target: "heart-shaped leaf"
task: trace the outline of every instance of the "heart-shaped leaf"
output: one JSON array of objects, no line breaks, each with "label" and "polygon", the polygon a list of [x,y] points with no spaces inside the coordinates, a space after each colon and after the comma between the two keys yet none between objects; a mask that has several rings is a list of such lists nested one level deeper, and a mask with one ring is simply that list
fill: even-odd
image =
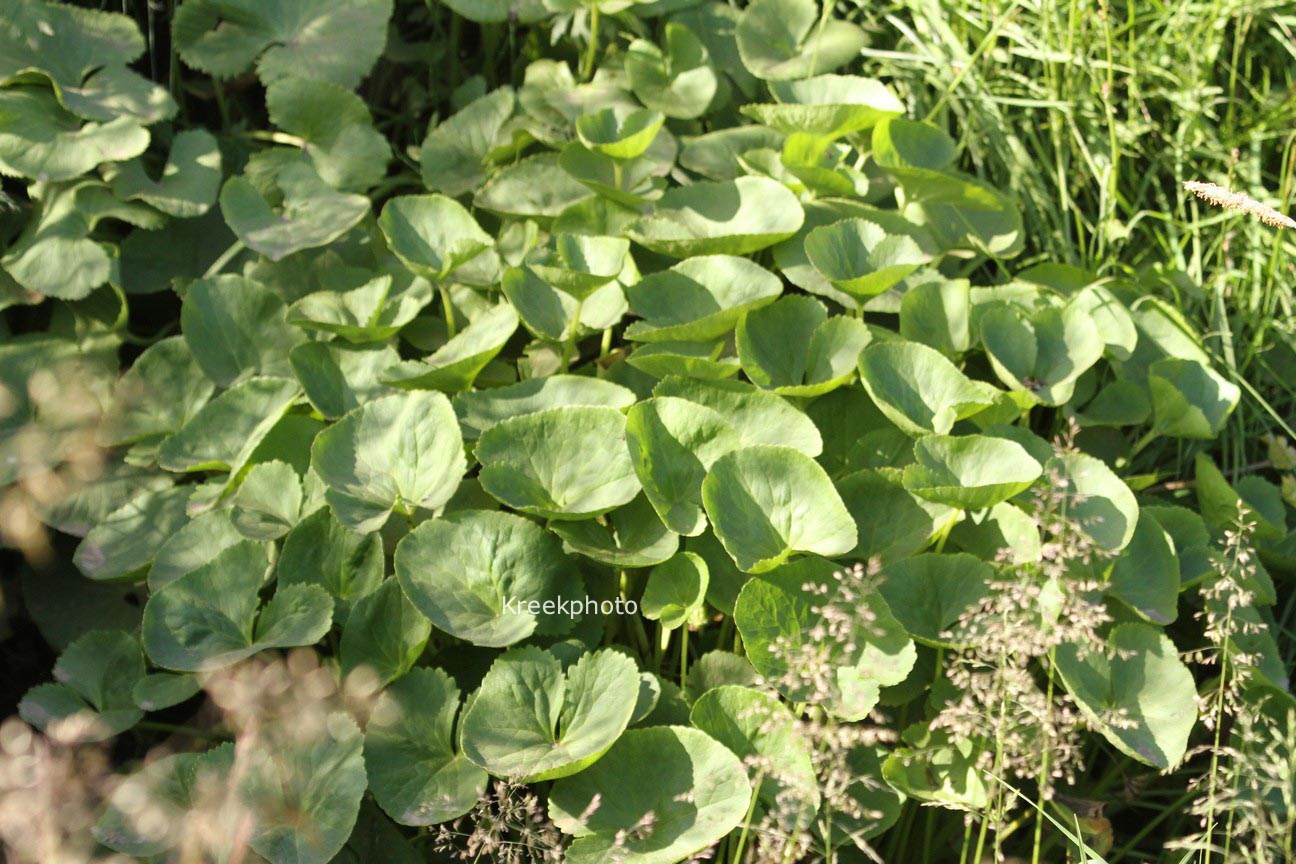
[{"label": "heart-shaped leaf", "polygon": [[861,382],[880,410],[900,429],[915,437],[928,433],[947,434],[958,420],[973,416],[991,406],[998,391],[971,381],[938,351],[921,344],[904,341],[876,342],[865,349],[859,359]]},{"label": "heart-shaped leaf", "polygon": [[336,240],[357,224],[369,212],[369,199],[361,195],[341,193],[334,190],[308,164],[293,161],[281,168],[274,181],[282,195],[282,204],[276,209],[251,182],[242,176],[227,180],[220,194],[221,210],[228,225],[245,245],[276,262],[295,252],[327,245]]},{"label": "heart-shaped leaf", "polygon": [[408,600],[396,579],[389,579],[382,582],[377,589],[355,601],[346,619],[339,644],[342,671],[344,676],[358,669],[366,669],[376,677],[378,684],[384,686],[408,673],[422,654],[431,633],[431,622]]},{"label": "heart-shaped leaf", "polygon": [[386,371],[381,377],[384,384],[402,389],[433,389],[449,392],[457,392],[468,389],[476,378],[503,348],[516,330],[519,322],[518,314],[510,304],[502,303],[478,315],[470,324],[424,360],[399,363]]},{"label": "heart-shaped leaf", "polygon": [[302,489],[299,477],[293,467],[282,461],[270,461],[253,465],[244,477],[231,501],[230,521],[243,536],[255,540],[274,540],[286,534],[298,521],[302,502]]},{"label": "heart-shaped leaf", "polygon": [[601,521],[589,520],[552,523],[550,529],[563,540],[565,550],[617,568],[647,567],[658,564],[672,556],[678,547],[679,537],[665,525],[655,512],[645,496],[640,495],[626,505],[610,512]]},{"label": "heart-shaped leaf", "polygon": [[554,537],[530,520],[507,513],[465,509],[423,523],[403,539],[396,549],[395,572],[407,597],[440,630],[479,646],[506,647],[538,632],[549,636],[569,632],[573,619],[552,611],[557,600],[578,598],[582,591],[581,580]]},{"label": "heart-shaped leaf", "polygon": [[526,513],[553,519],[587,519],[609,511],[631,501],[641,488],[625,445],[625,416],[617,409],[598,407],[559,407],[506,419],[482,433],[475,454],[482,465],[480,479],[484,490],[508,506]]},{"label": "heart-shaped leaf", "polygon": [[823,305],[812,298],[793,294],[750,312],[741,321],[737,330],[737,346],[744,370],[754,383],[784,395],[807,397],[820,396],[848,382],[855,372],[860,355],[872,338],[862,321],[841,316],[829,317]]},{"label": "heart-shaped leaf", "polygon": [[469,212],[455,200],[442,195],[411,195],[393,198],[384,206],[378,222],[390,248],[412,272],[434,282],[444,280],[452,270],[470,261],[493,245],[493,239],[483,231]]},{"label": "heart-shaped leaf", "polygon": [[885,118],[904,114],[904,105],[884,84],[874,79],[843,75],[821,75],[810,79],[774,82],[769,86],[778,103],[744,105],[741,111],[758,122],[789,135],[799,134],[829,140],[869,129]]},{"label": "heart-shaped leaf", "polygon": [[527,266],[546,282],[580,300],[585,299],[598,288],[615,279],[625,267],[625,259],[629,249],[629,241],[623,238],[569,234],[556,234],[550,243],[534,250],[527,258]]},{"label": "heart-shaped leaf", "polygon": [[929,435],[919,439],[914,446],[916,463],[904,469],[904,488],[927,500],[964,510],[983,509],[1008,499],[1030,487],[1045,469],[1019,443],[1003,438],[976,435],[964,436]]},{"label": "heart-shaped leaf", "polygon": [[302,584],[320,586],[334,599],[339,609],[345,609],[377,589],[383,580],[384,560],[383,544],[378,534],[359,534],[344,527],[335,517],[330,507],[320,506],[295,525],[285,538],[277,561],[276,578],[280,585]]},{"label": "heart-shaped leaf", "polygon": [[1060,307],[1048,306],[1028,317],[1009,305],[1000,303],[981,312],[979,318],[980,337],[997,375],[1011,389],[1028,391],[1044,405],[1061,405],[1071,399],[1077,378],[1101,358],[1105,344],[1087,309],[1075,304]]},{"label": "heart-shaped leaf", "polygon": [[727,255],[694,256],[666,270],[649,275],[625,289],[632,311],[644,319],[630,325],[626,332],[627,338],[650,342],[671,341],[702,341],[720,338],[732,330],[745,313],[773,302],[783,290],[776,276],[748,260]]},{"label": "heart-shaped leaf", "polygon": [[[675,725],[629,730],[595,766],[554,785],[550,799],[552,817],[563,831],[577,836],[564,854],[568,864],[601,864],[616,855],[628,864],[667,864],[685,859],[721,839],[744,820],[753,792],[746,773],[737,756],[702,731]],[[625,781],[648,764],[654,765],[651,782],[629,784]],[[632,830],[651,814],[654,831],[638,833]],[[590,807],[596,802],[607,802],[604,806]],[[587,820],[580,817],[593,809]]]},{"label": "heart-shaped leaf", "polygon": [[703,182],[669,189],[658,201],[653,213],[628,228],[630,239],[653,251],[679,259],[702,255],[744,255],[770,246],[793,235],[800,226],[804,217],[801,206],[792,192],[776,181],[760,177],[742,177],[728,182]]},{"label": "heart-shaped leaf", "polygon": [[705,562],[700,556],[690,552],[680,552],[652,569],[649,574],[642,598],[642,608],[645,619],[659,621],[664,628],[671,630],[684,626],[695,612],[701,608],[705,600],[709,579],[709,572]]},{"label": "heart-shaped leaf", "polygon": [[1138,520],[1139,507],[1131,489],[1101,460],[1085,454],[1064,452],[1056,455],[1044,465],[1051,484],[1065,490],[1068,498],[1066,511],[1099,546],[1111,552],[1116,552],[1124,548],[1132,539]]},{"label": "heart-shaped leaf", "polygon": [[612,746],[627,726],[639,694],[639,676],[632,659],[612,649],[586,655],[565,671],[556,655],[530,647],[509,651],[495,660],[462,720],[461,742],[465,756],[494,775],[519,779],[527,782],[565,777],[589,768]]},{"label": "heart-shaped leaf", "polygon": [[734,450],[714,461],[702,485],[702,496],[707,514],[716,533],[739,568],[748,572],[763,573],[786,562],[794,552],[811,552],[826,556],[840,555],[850,551],[858,542],[854,522],[823,469],[814,460],[789,447],[759,446]]},{"label": "heart-shaped leaf", "polygon": [[365,733],[364,756],[370,786],[378,803],[395,821],[406,825],[427,826],[455,819],[471,810],[485,786],[488,775],[455,749],[455,721],[460,712],[460,693],[453,679],[440,669],[420,668],[409,673],[387,689],[376,703]]},{"label": "heart-shaped leaf", "polygon": [[637,39],[628,46],[625,56],[626,73],[635,96],[646,106],[669,117],[686,119],[701,116],[717,93],[718,79],[705,46],[684,24],[671,21],[665,25],[665,47],[661,48],[646,39]]},{"label": "heart-shaped leaf", "polygon": [[437,511],[452,497],[467,467],[458,425],[448,400],[443,394],[418,391],[388,396],[368,402],[319,434],[312,448],[311,466],[327,486],[325,496],[338,521],[354,531],[367,532],[379,529],[393,509],[412,514],[414,508]]},{"label": "heart-shaped leaf", "polygon": [[1104,592],[1119,599],[1145,620],[1163,626],[1172,623],[1177,616],[1177,605],[1181,582],[1180,569],[1174,542],[1154,516],[1144,510],[1139,513],[1133,536],[1114,563]]},{"label": "heart-shaped leaf", "polygon": [[302,328],[336,334],[353,343],[383,341],[394,335],[414,318],[432,300],[432,286],[424,279],[413,279],[402,289],[393,289],[394,279],[384,274],[348,291],[326,291],[314,292],[297,301],[287,311],[285,320]]},{"label": "heart-shaped leaf", "polygon": [[811,264],[833,286],[859,300],[863,300],[885,292],[930,260],[910,236],[889,234],[880,226],[865,219],[856,218],[813,229],[805,238],[805,253]]},{"label": "heart-shaped leaf", "polygon": [[575,131],[583,145],[590,150],[620,160],[632,159],[644,153],[660,130],[665,118],[661,113],[649,110],[628,108],[624,106],[612,106],[577,118]]},{"label": "heart-shaped leaf", "polygon": [[222,162],[216,139],[208,131],[198,129],[179,132],[172,141],[168,158],[155,181],[141,157],[114,166],[106,174],[115,195],[122,200],[140,200],[169,215],[180,218],[193,218],[206,213],[216,201],[221,186]]},{"label": "heart-shaped leaf", "polygon": [[755,0],[740,15],[735,33],[743,65],[758,78],[776,81],[803,78],[835,69],[855,59],[867,41],[864,33],[857,25],[827,17],[821,18],[819,7],[813,0]]}]

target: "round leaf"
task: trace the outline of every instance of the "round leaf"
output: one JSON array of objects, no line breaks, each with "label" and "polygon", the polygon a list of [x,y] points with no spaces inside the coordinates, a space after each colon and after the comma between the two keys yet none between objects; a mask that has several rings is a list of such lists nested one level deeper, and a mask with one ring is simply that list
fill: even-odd
[{"label": "round leaf", "polygon": [[649,275],[625,289],[632,311],[644,319],[630,325],[626,332],[627,338],[650,342],[673,341],[702,341],[720,338],[731,331],[745,313],[771,303],[781,294],[782,287],[777,277],[749,260],[725,255],[692,257],[669,269]]},{"label": "round leaf", "polygon": [[919,439],[913,446],[917,463],[904,468],[904,487],[927,500],[964,510],[979,510],[1007,500],[1032,485],[1043,472],[1043,467],[1019,444],[1008,439],[975,435],[971,436],[930,435]]},{"label": "round leaf", "polygon": [[470,261],[493,245],[493,239],[484,232],[466,209],[453,199],[436,194],[403,196],[389,200],[383,209],[378,221],[389,247],[411,271],[434,282],[441,281],[455,268]]},{"label": "round leaf", "polygon": [[749,176],[726,182],[703,182],[669,189],[658,202],[653,213],[631,226],[628,231],[631,239],[652,251],[678,258],[689,258],[701,255],[744,255],[770,246],[795,234],[805,216],[794,194],[781,184],[771,179]]}]

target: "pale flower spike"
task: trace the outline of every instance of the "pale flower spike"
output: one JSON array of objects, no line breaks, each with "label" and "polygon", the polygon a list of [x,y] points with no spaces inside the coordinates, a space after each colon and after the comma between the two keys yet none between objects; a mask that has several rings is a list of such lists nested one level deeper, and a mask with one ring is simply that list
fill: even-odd
[{"label": "pale flower spike", "polygon": [[1183,183],[1184,189],[1213,204],[1227,209],[1249,213],[1264,223],[1276,227],[1285,227],[1296,228],[1296,221],[1273,208],[1254,199],[1244,193],[1232,191],[1216,184],[1197,181],[1187,181]]}]

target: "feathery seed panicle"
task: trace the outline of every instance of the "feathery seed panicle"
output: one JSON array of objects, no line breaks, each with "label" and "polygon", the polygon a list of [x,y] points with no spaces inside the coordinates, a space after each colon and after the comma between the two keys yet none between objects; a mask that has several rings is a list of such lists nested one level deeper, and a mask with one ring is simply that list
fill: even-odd
[{"label": "feathery seed panicle", "polygon": [[1217,184],[1198,181],[1186,181],[1183,185],[1184,189],[1209,202],[1225,209],[1248,213],[1264,223],[1274,227],[1296,228],[1296,221],[1273,208],[1260,202],[1244,193],[1235,192]]}]

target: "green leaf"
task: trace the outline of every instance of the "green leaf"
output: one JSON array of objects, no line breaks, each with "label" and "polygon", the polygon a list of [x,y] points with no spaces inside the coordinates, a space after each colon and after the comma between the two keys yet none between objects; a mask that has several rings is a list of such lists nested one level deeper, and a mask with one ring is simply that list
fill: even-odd
[{"label": "green leaf", "polygon": [[179,671],[198,672],[224,668],[265,649],[314,644],[330,629],[333,602],[324,590],[314,585],[289,585],[280,587],[262,610],[258,594],[265,582],[270,567],[264,545],[244,540],[222,551],[208,563],[153,592],[146,606],[142,626],[143,642],[150,659],[158,666]]},{"label": "green leaf", "polygon": [[1174,542],[1155,517],[1144,510],[1139,513],[1134,532],[1128,544],[1114,562],[1104,591],[1107,595],[1116,597],[1128,606],[1140,617],[1154,624],[1167,625],[1176,620],[1178,598],[1181,582],[1179,565]]},{"label": "green leaf", "polygon": [[131,694],[134,702],[144,711],[157,711],[176,706],[192,698],[202,690],[197,676],[189,674],[160,673],[146,674],[136,682]]},{"label": "green leaf", "polygon": [[465,756],[494,775],[529,782],[564,777],[585,770],[599,759],[626,729],[639,694],[639,676],[632,659],[612,649],[585,655],[565,672],[558,658],[551,653],[530,647],[509,651],[495,660],[462,720],[461,742]]},{"label": "green leaf", "polygon": [[910,286],[903,295],[900,308],[900,333],[906,340],[925,344],[952,358],[956,358],[972,346],[972,337],[969,325],[971,311],[969,282],[965,279],[948,280],[940,279]]},{"label": "green leaf", "polygon": [[950,628],[964,615],[973,611],[977,603],[989,593],[989,584],[994,577],[993,567],[968,553],[952,554],[925,554],[893,562],[882,569],[879,591],[909,635],[919,642],[939,648],[957,648],[961,646],[951,640]]},{"label": "green leaf", "polygon": [[115,195],[122,200],[140,200],[169,215],[180,218],[192,218],[206,213],[216,201],[221,183],[221,155],[215,138],[204,129],[179,132],[172,141],[169,156],[157,179],[153,179],[141,157],[114,166],[106,174]]},{"label": "green leaf", "polygon": [[939,352],[924,345],[905,341],[886,341],[872,343],[862,353],[859,363],[862,384],[878,407],[895,425],[911,436],[918,437],[928,433],[947,434],[956,421],[973,416],[994,404],[997,390],[970,380]]},{"label": "green leaf", "polygon": [[737,328],[737,346],[744,370],[753,383],[784,395],[810,397],[822,395],[848,382],[855,373],[860,355],[871,339],[871,334],[862,321],[841,316],[829,317],[823,305],[812,298],[800,295],[789,295],[745,315]]},{"label": "green leaf", "polygon": [[[106,219],[120,220],[144,228],[157,228],[164,218],[150,207],[136,202],[120,202],[113,196],[107,185],[92,179],[61,185],[32,184],[28,193],[34,204],[32,215],[23,230],[0,259],[0,264],[14,283],[29,291],[65,300],[83,300],[112,277],[116,255],[114,247],[91,238],[99,223]],[[0,101],[7,91],[0,90]]]},{"label": "green leaf", "polygon": [[733,451],[714,461],[702,485],[702,496],[708,517],[722,543],[742,571],[761,573],[785,563],[794,552],[808,552],[831,556],[847,553],[858,543],[854,522],[823,469],[809,457],[789,447],[757,446]]},{"label": "green leaf", "polygon": [[579,300],[583,300],[600,287],[615,279],[625,267],[630,242],[623,238],[569,234],[559,234],[554,236],[548,244],[536,248],[526,259],[527,266],[546,282]]},{"label": "green leaf", "polygon": [[787,135],[800,134],[830,140],[869,129],[885,118],[905,114],[904,104],[885,85],[875,79],[843,75],[821,75],[804,80],[771,83],[770,88],[779,104],[755,104],[742,106],[742,113]]},{"label": "green leaf", "polygon": [[477,189],[473,198],[473,205],[494,212],[503,217],[546,219],[556,217],[573,204],[590,196],[591,191],[560,168],[557,154],[546,153],[527,158],[506,167]]},{"label": "green leaf", "polygon": [[[836,482],[838,491],[856,523],[859,540],[850,557],[865,560],[876,557],[884,564],[903,559],[919,551],[953,515],[953,508],[927,501],[907,490],[902,483],[900,471],[895,469],[877,470],[864,469],[846,475]],[[886,520],[879,520],[876,515],[879,511],[887,514]]]},{"label": "green leaf", "polygon": [[52,92],[42,87],[16,86],[0,89],[0,174],[22,177],[41,182],[70,180],[104,163],[125,161],[142,154],[149,144],[149,133],[132,117],[103,118],[109,122],[83,122],[74,114],[61,106]]},{"label": "green leaf", "polygon": [[1101,358],[1105,344],[1087,309],[1075,304],[1045,307],[1028,317],[1008,304],[998,303],[981,312],[979,318],[980,337],[996,374],[1010,389],[1027,391],[1044,405],[1061,405],[1071,400],[1077,379]]},{"label": "green leaf", "polygon": [[121,630],[97,630],[85,634],[72,643],[61,653],[53,669],[54,683],[39,685],[27,691],[18,705],[18,711],[23,720],[50,735],[54,740],[69,743],[107,740],[134,726],[144,716],[132,697],[133,688],[145,675],[144,659],[137,638]]},{"label": "green leaf", "polygon": [[383,542],[378,534],[360,534],[346,529],[334,516],[330,508],[321,506],[298,522],[286,536],[277,562],[276,577],[280,585],[314,585],[325,589],[335,600],[339,609],[344,609],[375,591],[383,580],[384,562]]},{"label": "green leaf", "polygon": [[810,746],[799,730],[794,716],[775,696],[746,687],[729,685],[711,689],[702,694],[693,705],[690,716],[692,725],[721,743],[746,764],[768,766],[756,794],[765,809],[778,812],[778,819],[800,828],[808,827],[820,804],[819,783],[811,757]]},{"label": "green leaf", "polygon": [[362,191],[379,183],[386,174],[392,151],[383,135],[374,129],[368,108],[360,96],[336,84],[325,81],[300,78],[286,78],[275,81],[266,89],[266,105],[272,123],[299,139],[304,157],[324,181],[334,188],[347,191]]},{"label": "green leaf", "polygon": [[335,420],[371,400],[393,393],[393,389],[382,383],[381,378],[389,369],[400,362],[398,353],[389,346],[352,346],[338,343],[308,342],[294,347],[288,355],[295,374],[312,406],[326,419]]},{"label": "green leaf", "polygon": [[403,389],[434,389],[449,392],[459,392],[469,389],[477,377],[504,347],[517,328],[519,321],[517,311],[507,303],[501,303],[480,314],[464,329],[424,360],[399,363],[386,371],[381,377],[384,384]]},{"label": "green leaf", "polygon": [[515,21],[520,24],[530,24],[544,19],[550,15],[551,11],[543,0],[444,0],[446,6],[469,20],[484,23],[500,23],[508,21]]},{"label": "green leaf", "polygon": [[[849,720],[861,719],[875,706],[882,686],[896,685],[906,678],[914,665],[917,650],[878,592],[824,558],[807,557],[749,581],[739,595],[733,614],[751,663],[761,675],[791,701],[821,703],[833,714]],[[824,634],[840,632],[848,626],[851,639],[840,640]],[[830,622],[828,616],[850,616],[856,623]]]},{"label": "green leaf", "polygon": [[[594,767],[554,785],[550,798],[551,816],[563,832],[577,836],[566,852],[567,864],[601,864],[618,855],[626,864],[673,864],[716,843],[744,820],[753,791],[741,762],[725,747],[701,731],[683,727],[661,726],[628,731]],[[633,831],[651,813],[653,831]],[[626,783],[628,777],[644,777],[644,783]],[[650,776],[642,774],[644,765],[654,766]],[[580,816],[592,809],[592,814],[582,822]],[[590,807],[597,798],[601,806]]]},{"label": "green leaf", "polygon": [[655,378],[663,378],[671,376],[715,380],[734,377],[741,368],[739,359],[735,356],[722,354],[726,347],[724,342],[655,342],[637,346],[625,360],[628,365]]},{"label": "green leaf", "polygon": [[1097,730],[1117,749],[1133,758],[1165,771],[1175,767],[1183,758],[1197,715],[1196,687],[1191,673],[1179,658],[1175,645],[1159,630],[1147,624],[1131,623],[1116,625],[1108,636],[1106,650],[1086,650],[1069,643],[1057,647],[1055,668],[1075,702]]},{"label": "green leaf", "polygon": [[163,442],[157,456],[159,466],[174,472],[226,471],[235,476],[260,443],[298,398],[299,390],[295,380],[274,377],[254,377],[242,381],[221,393],[205,405],[177,432]]},{"label": "green leaf", "polygon": [[1006,500],[1030,487],[1043,473],[1043,467],[1017,442],[1002,438],[978,435],[962,436],[930,435],[919,439],[914,446],[916,463],[904,469],[904,484],[906,489],[927,500],[964,510],[976,510],[989,507]]},{"label": "green leaf", "polygon": [[835,69],[857,58],[867,42],[864,32],[857,25],[827,17],[822,21],[818,5],[814,0],[754,0],[739,17],[736,31],[737,45],[744,66],[758,78],[775,81],[803,78]]},{"label": "green leaf", "polygon": [[[620,321],[627,308],[619,282],[612,281],[597,289],[582,302],[548,284],[529,268],[515,267],[505,271],[501,287],[505,296],[515,309],[527,329],[542,339],[552,342],[563,342],[571,337],[574,329],[578,334],[586,330],[606,329]],[[579,323],[575,318],[579,310]]]},{"label": "green leaf", "polygon": [[688,119],[702,116],[717,92],[718,79],[706,47],[684,24],[669,21],[664,29],[665,45],[664,49],[645,39],[637,39],[628,46],[625,56],[626,73],[635,96],[647,107],[672,118]]},{"label": "green leaf", "polygon": [[459,203],[448,197],[436,194],[403,196],[391,199],[384,206],[378,222],[390,248],[411,271],[433,282],[444,280],[455,268],[470,261],[493,245],[493,239],[481,229],[470,213]]},{"label": "green leaf", "polygon": [[861,301],[882,293],[893,287],[931,259],[910,236],[889,234],[876,223],[860,218],[845,220],[814,229],[805,237],[805,253],[810,263],[832,286]]},{"label": "green leaf", "polygon": [[633,312],[645,320],[632,323],[626,330],[626,338],[650,342],[673,341],[702,341],[720,338],[731,331],[746,313],[773,302],[782,291],[782,285],[773,274],[749,260],[726,255],[708,255],[690,258],[669,269],[651,274],[625,289]]},{"label": "green leaf", "polygon": [[158,550],[148,574],[148,586],[150,591],[156,591],[170,582],[196,569],[216,557],[219,552],[246,539],[232,523],[228,508],[202,513],[170,534]]},{"label": "green leaf", "polygon": [[1194,359],[1166,357],[1152,363],[1148,369],[1147,383],[1151,393],[1153,416],[1153,432],[1159,435],[1196,439],[1214,439],[1239,403],[1240,393],[1238,386],[1222,377],[1207,365]]},{"label": "green leaf", "polygon": [[289,3],[282,0],[187,0],[175,13],[171,32],[176,48],[187,65],[218,78],[233,78],[249,70],[255,64],[258,75],[266,85],[290,76],[327,80],[347,89],[355,89],[384,50],[392,7],[391,0],[311,0],[305,3]]},{"label": "green leaf", "polygon": [[482,467],[480,478],[483,488],[503,503],[522,512],[553,519],[586,519],[605,513],[631,501],[641,488],[625,445],[625,416],[617,409],[598,407],[560,407],[506,419],[482,433],[475,454]]},{"label": "green leaf", "polygon": [[425,279],[413,279],[402,289],[393,290],[393,278],[384,274],[348,291],[321,291],[311,293],[292,304],[287,310],[286,321],[306,329],[325,331],[357,344],[387,340],[416,317],[421,310],[431,302],[433,294],[432,286]]},{"label": "green leaf", "polygon": [[823,442],[818,430],[807,416],[781,397],[740,381],[709,381],[670,377],[657,384],[653,391],[654,397],[678,397],[711,409],[720,415],[735,431],[745,446],[770,445],[791,447],[810,457],[818,456],[822,452]]},{"label": "green leaf", "polygon": [[128,295],[153,294],[174,289],[183,290],[183,286],[200,277],[237,241],[216,208],[211,208],[202,216],[191,219],[173,219],[160,228],[133,231],[120,243],[116,274],[109,273],[112,281]]},{"label": "green leaf", "polygon": [[190,351],[207,376],[224,388],[257,375],[286,376],[292,371],[288,361],[288,352],[303,340],[303,334],[285,321],[285,308],[281,299],[268,289],[253,281],[237,275],[224,275],[194,282],[186,292],[181,312],[181,327]]},{"label": "green leaf", "polygon": [[661,563],[675,553],[679,542],[678,534],[665,526],[644,495],[638,495],[628,504],[606,514],[602,521],[590,520],[559,522],[551,524],[550,529],[563,540],[565,550],[620,569],[651,566]]},{"label": "green leaf", "polygon": [[285,743],[262,743],[248,754],[247,768],[239,789],[245,808],[258,816],[250,845],[253,851],[277,864],[327,864],[340,851],[351,834],[367,783],[362,752],[364,738],[355,721],[341,711],[318,718]]},{"label": "green leaf", "polygon": [[649,620],[661,621],[661,627],[672,630],[682,627],[704,605],[709,579],[707,564],[699,555],[689,552],[679,552],[657,566],[650,571],[641,602],[643,616]]},{"label": "green leaf", "polygon": [[353,531],[368,532],[379,529],[394,509],[410,513],[414,507],[435,511],[444,507],[458,487],[467,467],[459,428],[448,399],[443,394],[417,391],[378,398],[361,406],[318,435],[312,448],[312,467],[327,486],[325,496],[338,521]]},{"label": "green leaf", "polygon": [[62,105],[79,116],[105,122],[121,115],[146,125],[171,117],[177,106],[166,89],[131,71],[128,67],[144,53],[146,45],[135,23],[126,15],[37,0],[22,0],[6,4],[5,19],[0,28],[0,82],[8,84],[34,73],[47,77]]},{"label": "green leaf", "polygon": [[183,339],[177,335],[155,342],[141,354],[114,387],[112,402],[105,414],[96,441],[106,446],[120,446],[175,433],[186,424],[211,397],[215,390],[214,384],[207,378]]},{"label": "green leaf", "polygon": [[576,134],[584,146],[590,150],[618,160],[628,160],[643,155],[661,128],[665,118],[661,113],[644,109],[635,109],[624,106],[609,106],[598,111],[578,117],[575,126]]},{"label": "green leaf", "polygon": [[354,603],[343,627],[339,646],[342,672],[344,676],[359,668],[366,668],[375,675],[379,685],[384,686],[408,673],[422,653],[431,633],[431,624],[406,597],[396,580],[390,578]]},{"label": "green leaf", "polygon": [[1257,540],[1279,541],[1286,535],[1286,509],[1279,490],[1259,477],[1244,477],[1232,486],[1207,454],[1198,453],[1195,462],[1195,471],[1198,506],[1203,517],[1216,528],[1222,530],[1235,530],[1242,521],[1254,523],[1253,533]]},{"label": "green leaf", "polygon": [[635,403],[634,394],[625,388],[606,380],[574,375],[559,374],[543,378],[534,378],[502,387],[458,394],[453,401],[466,439],[475,439],[483,432],[504,420],[553,408],[571,406],[607,407],[624,410]]},{"label": "green leaf", "polygon": [[77,568],[88,578],[98,581],[136,580],[142,569],[149,565],[165,541],[188,521],[186,508],[191,488],[176,486],[163,489],[142,491],[90,529],[76,549],[73,560]]},{"label": "green leaf", "polygon": [[1138,520],[1139,507],[1131,490],[1103,461],[1085,454],[1064,452],[1056,455],[1045,464],[1045,471],[1051,483],[1065,490],[1068,498],[1066,509],[1068,516],[1078,521],[1083,531],[1101,547],[1111,552],[1116,552],[1124,548],[1132,539]]},{"label": "green leaf", "polygon": [[792,192],[776,181],[760,177],[743,177],[727,182],[704,182],[670,188],[659,200],[652,215],[643,218],[627,229],[631,239],[652,251],[678,258],[688,258],[701,255],[743,255],[766,248],[795,234],[804,217],[801,206]]},{"label": "green leaf", "polygon": [[476,645],[505,648],[537,632],[546,635],[564,634],[571,629],[573,619],[554,611],[553,604],[560,599],[576,600],[582,593],[581,579],[555,538],[531,520],[507,513],[465,509],[422,523],[398,544],[395,556],[396,575],[406,596],[438,629]]},{"label": "green leaf", "polygon": [[465,194],[481,186],[486,176],[486,164],[505,123],[514,111],[516,101],[512,87],[502,87],[473,101],[435,127],[430,127],[423,142],[420,157],[422,180],[429,189],[453,196]]},{"label": "green leaf", "polygon": [[[365,196],[337,192],[326,183],[312,167],[303,162],[291,162],[279,169],[273,183],[282,194],[282,204],[276,209],[249,180],[243,177],[233,177],[226,181],[220,193],[221,210],[230,228],[245,245],[276,262],[295,252],[327,245],[335,241],[360,222],[369,211],[369,200]],[[204,0],[189,0],[191,5]]]},{"label": "green leaf", "polygon": [[721,456],[743,445],[741,438],[719,413],[697,402],[675,397],[656,397],[635,404],[627,414],[626,437],[632,463],[648,500],[666,526],[676,533],[693,536],[700,533],[706,526],[701,494],[702,483],[712,463]]},{"label": "green leaf", "polygon": [[955,809],[979,809],[985,807],[990,797],[984,772],[981,768],[982,744],[978,738],[952,734],[948,729],[929,729],[927,724],[915,724],[904,731],[903,738],[906,746],[899,747],[884,761],[881,774],[889,786],[910,797]]},{"label": "green leaf", "polygon": [[460,693],[453,679],[440,669],[421,668],[411,672],[389,687],[375,704],[365,735],[365,760],[370,786],[379,805],[398,823],[417,826],[433,825],[461,817],[474,807],[486,784],[487,774],[455,749],[455,721],[460,712]]},{"label": "green leaf", "polygon": [[302,503],[302,489],[300,480],[294,468],[283,461],[269,461],[253,465],[244,477],[231,502],[230,521],[245,538],[256,540],[274,540],[284,535],[297,523]]}]

